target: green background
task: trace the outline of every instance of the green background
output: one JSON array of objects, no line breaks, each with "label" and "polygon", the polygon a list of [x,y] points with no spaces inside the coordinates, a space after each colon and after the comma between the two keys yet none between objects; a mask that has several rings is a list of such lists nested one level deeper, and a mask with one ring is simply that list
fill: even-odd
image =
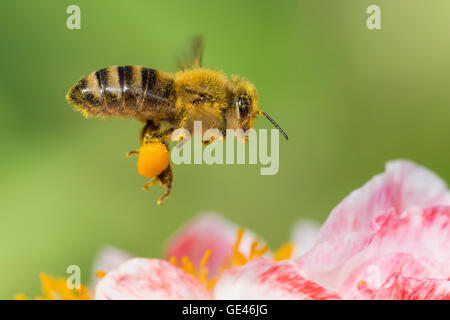
[{"label": "green background", "polygon": [[[374,1],[230,1],[55,1],[1,1],[0,8],[0,140],[2,148],[0,166],[0,298],[11,298],[19,292],[32,297],[39,293],[39,273],[43,271],[63,277],[68,264],[80,265],[86,283],[92,258],[102,244],[115,245],[139,256],[160,257],[167,238],[181,225],[200,211],[214,211],[256,231],[274,247],[288,240],[293,223],[299,218],[311,218],[322,222],[341,199],[383,169],[387,159],[407,158],[431,168],[450,182],[450,89],[449,1],[380,1],[382,30],[368,30],[366,9]],[[176,70],[175,58],[195,34],[203,34],[206,41],[205,66],[244,76],[258,87],[261,107],[273,116],[289,134],[289,141],[280,141],[280,171],[274,176],[259,176],[259,166],[228,165],[175,166],[174,190],[162,207],[154,203],[163,191],[158,186],[145,193],[139,188],[147,181],[136,172],[136,159],[125,159],[124,152],[138,147],[137,135],[141,124],[134,120],[86,120],[65,101],[66,91],[82,76],[106,66],[136,64],[171,72]],[[71,3],[81,6],[81,30],[68,30],[66,9]],[[256,128],[271,128],[265,119],[257,119]]]}]

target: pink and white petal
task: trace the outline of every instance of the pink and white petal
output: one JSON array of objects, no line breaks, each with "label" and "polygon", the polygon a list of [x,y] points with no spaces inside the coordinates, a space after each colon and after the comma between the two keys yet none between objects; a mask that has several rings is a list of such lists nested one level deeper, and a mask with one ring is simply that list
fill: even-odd
[{"label": "pink and white petal", "polygon": [[356,232],[343,235],[341,236],[338,241],[323,241],[319,242],[310,250],[305,254],[296,260],[297,266],[312,280],[331,288],[337,288],[339,280],[343,277],[339,277],[340,271],[344,266],[347,260],[351,258],[355,254],[359,252],[368,246],[373,237],[362,232]]},{"label": "pink and white petal", "polygon": [[341,299],[338,295],[314,282],[306,279],[297,266],[293,263],[288,261],[276,262],[263,258],[251,260],[245,265],[227,270],[220,277],[214,289],[213,295],[215,299],[248,299],[275,300],[279,299],[302,300],[312,300]]},{"label": "pink and white petal", "polygon": [[447,277],[450,276],[450,206],[437,206],[426,209],[410,208],[401,216],[392,215],[387,217],[374,236],[369,246],[354,259],[364,261],[369,258],[376,257],[383,253],[402,252],[411,253],[418,257],[427,259],[447,266]]},{"label": "pink and white petal", "polygon": [[[324,280],[326,285],[333,286],[331,282],[335,269],[341,267],[346,261],[369,245],[374,235],[388,218],[398,217],[412,210],[405,210],[412,207],[425,207],[447,202],[448,189],[446,185],[440,178],[430,171],[411,162],[400,160],[387,163],[386,172],[375,177],[359,189],[353,192],[334,209],[321,229],[318,238],[314,247],[298,260],[301,267],[311,278],[320,281]],[[394,252],[400,251],[395,247]]]},{"label": "pink and white petal", "polygon": [[103,246],[98,252],[94,258],[92,265],[92,271],[90,285],[91,288],[95,288],[95,286],[100,279],[96,276],[96,272],[100,270],[107,273],[126,261],[131,259],[133,256],[126,252],[113,246]]},{"label": "pink and white petal", "polygon": [[320,228],[320,224],[315,221],[311,220],[303,219],[305,220],[299,220],[295,225],[292,232],[291,238],[294,245],[294,250],[293,257],[295,258],[299,257],[305,253],[314,246],[318,236]]},{"label": "pink and white petal", "polygon": [[[206,266],[208,267],[210,276],[216,276],[223,264],[231,258],[232,250],[237,238],[238,227],[216,214],[204,214],[197,217],[185,226],[175,234],[166,246],[165,254],[166,260],[173,256],[179,260],[186,255],[195,266],[199,265],[203,256],[207,250],[212,250]],[[244,253],[250,252],[251,242],[256,238],[252,232],[246,231],[240,245],[240,251]]]},{"label": "pink and white petal", "polygon": [[[318,244],[305,255],[298,260],[299,267],[307,274],[309,278],[331,288],[341,288],[351,274],[367,261],[391,254],[403,253],[412,255],[421,261],[429,261],[436,266],[441,265],[439,278],[450,278],[450,206],[439,206],[423,210],[418,208],[411,208],[405,211],[403,215],[391,214],[378,219],[376,227],[372,227],[374,233],[369,235],[364,238],[355,232],[341,238],[338,242],[330,242],[324,241]],[[385,271],[386,276],[390,276],[393,271]],[[418,274],[407,274],[416,277],[425,277]],[[435,273],[433,276],[439,277]]]},{"label": "pink and white petal", "polygon": [[210,294],[204,285],[187,273],[166,261],[157,259],[135,258],[122,264],[117,268],[108,273],[98,284],[96,288],[95,300],[135,300],[139,299],[146,300],[177,299],[211,299]]},{"label": "pink and white petal", "polygon": [[444,201],[442,201],[442,205],[450,206],[450,190],[446,195]]},{"label": "pink and white petal", "polygon": [[354,191],[348,196],[336,207],[332,211],[321,230],[318,241],[332,240],[346,233],[364,231],[368,231],[373,220],[379,216],[389,212],[398,214],[399,215],[410,207],[415,206],[423,208],[438,205],[445,205],[447,201],[448,188],[444,181],[431,171],[412,162],[403,160],[395,160],[387,163],[385,172],[374,177],[362,187]]},{"label": "pink and white petal", "polygon": [[394,273],[405,277],[419,279],[433,278],[436,279],[446,279],[448,276],[448,267],[428,259],[424,258],[419,258],[412,254],[406,253],[390,253],[369,260],[361,264],[355,269],[349,275],[338,291],[341,296],[346,299],[368,299],[367,290],[360,290],[364,286],[372,290],[381,288]]},{"label": "pink and white petal", "polygon": [[446,280],[426,279],[420,280],[409,277],[404,277],[398,274],[393,274],[382,286],[380,289],[371,289],[363,284],[360,284],[359,289],[361,291],[361,295],[366,299],[383,300],[450,300],[450,281]]}]

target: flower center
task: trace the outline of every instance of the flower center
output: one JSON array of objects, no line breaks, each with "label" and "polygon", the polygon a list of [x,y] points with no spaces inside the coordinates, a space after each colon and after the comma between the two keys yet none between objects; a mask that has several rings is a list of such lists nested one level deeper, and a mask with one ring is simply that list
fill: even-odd
[{"label": "flower center", "polygon": [[[43,296],[35,299],[40,300],[91,300],[91,294],[86,286],[80,285],[80,289],[73,289],[69,288],[66,278],[55,278],[43,273],[40,277],[42,285],[42,290]],[[237,237],[232,249],[231,259],[224,263],[220,271],[223,272],[228,269],[235,267],[244,265],[253,259],[266,255],[268,251],[268,246],[255,239],[251,244],[250,251],[247,255],[240,250],[240,246],[244,235],[244,229],[238,229],[237,233]],[[218,275],[208,280],[208,275],[209,271],[206,265],[211,255],[212,251],[208,248],[205,252],[197,269],[187,256],[181,258],[180,265],[174,255],[169,260],[173,265],[179,267],[186,272],[196,278],[209,289],[213,288],[218,280]],[[273,253],[272,258],[275,261],[290,259],[292,255],[294,247],[293,243],[286,243]],[[103,270],[98,270],[95,275],[99,278],[103,278],[106,274]],[[15,300],[27,300],[26,296],[22,294],[15,295]]]},{"label": "flower center", "polygon": [[[223,263],[222,267],[220,269],[221,273],[231,268],[244,265],[251,260],[264,256],[268,251],[269,247],[265,244],[261,244],[256,238],[251,244],[250,251],[246,256],[240,249],[245,230],[240,228],[237,232],[237,237],[232,249],[231,259]],[[208,273],[209,271],[206,265],[212,252],[209,248],[205,252],[201,260],[199,267],[196,268],[187,256],[183,256],[181,259],[181,264],[179,264],[176,257],[172,256],[169,260],[173,265],[179,267],[186,272],[191,275],[205,285],[208,289],[212,289],[218,280],[218,276],[208,279]],[[294,247],[293,243],[286,243],[273,253],[272,258],[274,261],[278,261],[290,259],[292,255]]]},{"label": "flower center", "polygon": [[197,279],[209,289],[213,288],[219,277],[212,277],[209,281],[208,276],[209,271],[206,265],[212,252],[209,248],[204,254],[201,260],[200,264],[198,268],[196,268],[187,256],[183,256],[181,260],[181,265],[179,265],[176,257],[172,256],[169,260],[173,265],[179,267],[186,272],[192,276]]},{"label": "flower center", "polygon": [[[237,239],[233,247],[232,260],[234,266],[239,266],[244,265],[250,260],[264,256],[268,251],[268,246],[264,244],[260,244],[256,238],[251,245],[249,254],[246,257],[239,249],[245,231],[242,229],[238,229],[237,235]],[[292,255],[294,247],[293,243],[284,243],[278,250],[273,253],[272,258],[274,261],[278,261],[290,259]]]}]

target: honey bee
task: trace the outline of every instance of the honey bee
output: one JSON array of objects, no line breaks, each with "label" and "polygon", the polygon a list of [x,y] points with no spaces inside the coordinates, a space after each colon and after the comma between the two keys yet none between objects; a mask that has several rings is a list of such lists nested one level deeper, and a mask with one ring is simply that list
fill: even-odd
[{"label": "honey bee", "polygon": [[[128,152],[128,156],[138,154],[138,170],[140,174],[153,180],[143,187],[147,189],[158,181],[166,190],[157,203],[159,204],[171,193],[173,179],[173,170],[169,161],[168,152],[172,132],[178,128],[186,129],[192,132],[194,121],[202,121],[202,129],[217,128],[226,138],[226,129],[241,129],[245,131],[253,127],[256,116],[263,115],[288,139],[286,134],[275,122],[272,118],[258,108],[258,98],[255,86],[243,77],[235,76],[229,78],[222,72],[210,69],[203,68],[201,63],[203,47],[203,39],[199,37],[194,40],[190,58],[181,62],[182,69],[174,74],[138,66],[112,66],[89,74],[77,82],[68,92],[66,98],[79,111],[85,116],[135,118],[145,123],[139,137],[141,146],[139,150]],[[212,141],[203,141],[204,146]]]}]

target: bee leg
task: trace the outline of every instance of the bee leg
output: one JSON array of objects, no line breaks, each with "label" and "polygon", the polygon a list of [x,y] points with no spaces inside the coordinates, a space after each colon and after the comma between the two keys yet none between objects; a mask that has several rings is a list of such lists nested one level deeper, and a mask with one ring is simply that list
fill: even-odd
[{"label": "bee leg", "polygon": [[[154,124],[154,122],[150,120],[138,119],[139,120],[146,123],[144,127],[141,130],[139,136],[139,142],[142,144],[145,135],[155,131],[159,128]],[[134,155],[139,155],[139,151],[137,150],[133,150],[125,153],[126,157],[129,158]]]},{"label": "bee leg", "polygon": [[206,146],[210,144],[215,141],[215,137],[214,136],[212,137],[208,140],[202,140],[202,146]]},{"label": "bee leg", "polygon": [[178,144],[175,146],[177,149],[181,149],[185,143],[191,139],[190,135],[189,137],[183,136],[184,137],[180,137]]},{"label": "bee leg", "polygon": [[213,142],[213,140],[205,140],[207,141],[202,141],[202,146],[207,146]]},{"label": "bee leg", "polygon": [[143,143],[144,145],[148,143],[154,142],[156,140],[160,141],[166,144],[167,145],[170,141],[170,136],[174,130],[173,128],[169,128],[169,129],[162,130],[158,130],[154,132],[150,133],[146,133],[143,138]]},{"label": "bee leg", "polygon": [[143,186],[142,188],[145,192],[147,190],[159,181],[157,177],[155,177],[152,179],[153,180]]},{"label": "bee leg", "polygon": [[173,179],[173,172],[170,162],[168,166],[158,177],[160,183],[165,189],[165,193],[161,196],[157,202],[158,205],[162,204],[163,200],[169,196],[171,192]]},{"label": "bee leg", "polygon": [[130,157],[134,155],[138,155],[139,153],[139,151],[135,150],[127,152],[126,153],[126,157],[130,158]]},{"label": "bee leg", "polygon": [[145,185],[144,184],[143,190],[147,190],[158,182],[165,188],[165,193],[161,196],[157,202],[158,205],[162,203],[164,199],[168,197],[170,194],[172,187],[173,176],[173,172],[170,162],[168,166],[161,174],[160,174],[152,179],[152,181],[151,181]]},{"label": "bee leg", "polygon": [[140,143],[142,143],[145,135],[148,134],[150,134],[158,130],[159,126],[156,125],[153,121],[149,120],[148,120],[146,124],[142,129],[140,133],[139,138]]}]

